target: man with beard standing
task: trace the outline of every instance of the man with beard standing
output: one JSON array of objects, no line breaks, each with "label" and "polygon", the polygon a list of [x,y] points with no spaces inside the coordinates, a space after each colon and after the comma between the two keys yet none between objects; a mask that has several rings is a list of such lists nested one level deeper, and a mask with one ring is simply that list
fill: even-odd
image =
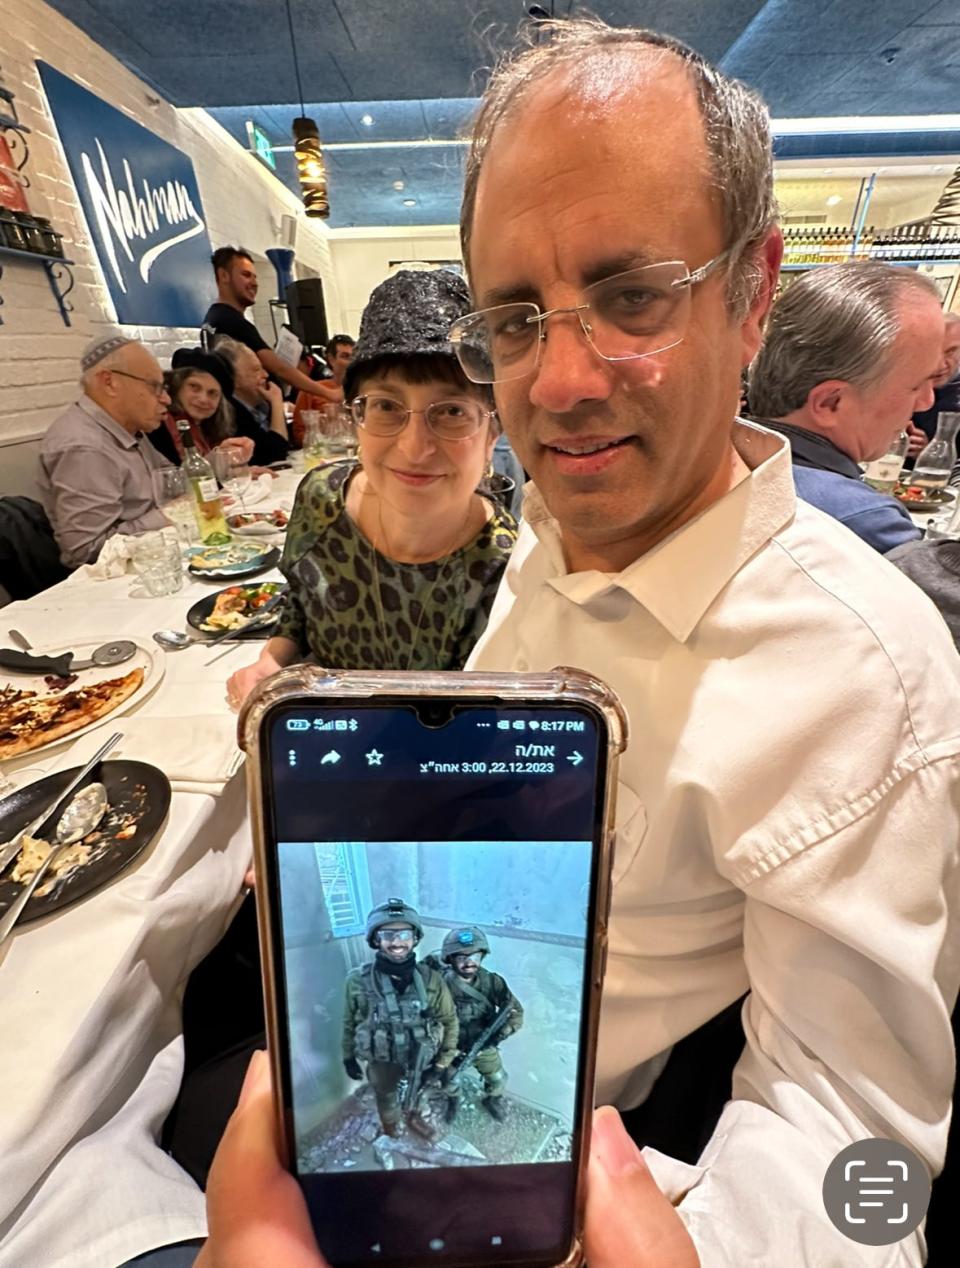
[{"label": "man with beard standing", "polygon": [[366,1066],[366,1078],[373,1089],[383,1132],[393,1138],[402,1135],[403,1111],[397,1092],[402,1079],[415,1085],[409,1101],[412,1127],[422,1126],[414,1101],[428,1071],[438,1075],[449,1067],[457,1051],[458,1025],[454,1003],[440,973],[429,965],[416,963],[416,947],[424,935],[419,914],[400,899],[392,898],[372,910],[367,917],[366,942],[376,953],[374,961],[351,971],[346,980],[343,1031],[343,1065],[349,1078],[360,1081],[364,1076],[362,1061]]},{"label": "man with beard standing", "polygon": [[454,1001],[459,1023],[458,1061],[456,1082],[448,1081],[447,1123],[452,1122],[456,1116],[460,1099],[460,1078],[467,1055],[495,1020],[509,1010],[506,1018],[489,1037],[489,1042],[474,1055],[471,1062],[483,1079],[484,1091],[483,1104],[490,1116],[499,1122],[505,1121],[506,1113],[503,1097],[507,1076],[497,1045],[523,1026],[523,1009],[503,978],[481,966],[483,957],[489,954],[489,944],[483,930],[469,926],[451,930],[444,939],[441,950],[442,974]]}]

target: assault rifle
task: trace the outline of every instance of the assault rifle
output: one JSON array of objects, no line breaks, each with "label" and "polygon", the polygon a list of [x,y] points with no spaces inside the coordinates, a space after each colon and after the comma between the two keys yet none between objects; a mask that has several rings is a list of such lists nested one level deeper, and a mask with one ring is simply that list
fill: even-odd
[{"label": "assault rifle", "polygon": [[407,1084],[401,1107],[409,1112],[416,1108],[423,1081],[423,1076],[431,1060],[431,1050],[425,1042],[418,1042],[415,1060],[407,1080]]},{"label": "assault rifle", "polygon": [[508,1003],[495,1017],[470,1048],[457,1062],[446,1085],[447,1094],[453,1096],[458,1094],[461,1075],[464,1068],[470,1065],[478,1054],[488,1045],[490,1041],[500,1030],[515,1010],[513,1005]]}]

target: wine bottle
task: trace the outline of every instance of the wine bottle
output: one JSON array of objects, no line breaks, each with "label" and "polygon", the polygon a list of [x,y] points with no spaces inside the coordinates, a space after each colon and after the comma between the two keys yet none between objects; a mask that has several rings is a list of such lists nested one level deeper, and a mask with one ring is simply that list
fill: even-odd
[{"label": "wine bottle", "polygon": [[209,546],[230,544],[231,537],[223,512],[217,481],[210,465],[196,449],[188,420],[180,419],[177,424],[183,446],[184,454],[182,465],[194,494],[198,527],[203,544]]}]

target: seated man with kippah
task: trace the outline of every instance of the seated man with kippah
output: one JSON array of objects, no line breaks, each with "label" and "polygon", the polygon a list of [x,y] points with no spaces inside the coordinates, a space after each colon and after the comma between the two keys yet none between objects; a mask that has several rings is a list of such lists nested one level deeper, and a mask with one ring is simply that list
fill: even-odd
[{"label": "seated man with kippah", "polygon": [[81,361],[83,394],[49,428],[41,444],[38,481],[43,505],[54,531],[63,564],[71,568],[95,560],[107,538],[117,532],[133,534],[164,527],[167,522],[155,499],[153,471],[170,464],[151,445],[146,434],[160,426],[169,401],[158,362],[143,345],[118,333],[100,337],[87,347]]}]

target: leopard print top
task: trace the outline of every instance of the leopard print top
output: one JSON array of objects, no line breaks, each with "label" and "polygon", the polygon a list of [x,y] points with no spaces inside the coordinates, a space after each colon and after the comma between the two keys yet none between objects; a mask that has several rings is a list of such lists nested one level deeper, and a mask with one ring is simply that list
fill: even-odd
[{"label": "leopard print top", "polygon": [[[477,537],[466,546],[441,559],[422,564],[398,563],[376,551],[346,512],[345,499],[348,481],[357,467],[352,460],[329,464],[311,471],[299,485],[287,533],[281,568],[289,583],[276,631],[326,667],[349,669],[461,669],[486,625],[495,593],[517,534],[516,520],[499,504]],[[376,574],[379,578],[379,607]]]}]

